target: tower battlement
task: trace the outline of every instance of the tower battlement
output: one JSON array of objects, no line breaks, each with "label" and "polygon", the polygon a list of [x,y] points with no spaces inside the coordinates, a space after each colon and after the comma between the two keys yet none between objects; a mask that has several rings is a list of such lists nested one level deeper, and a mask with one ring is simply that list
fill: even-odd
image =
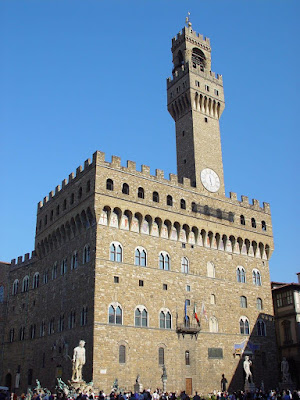
[{"label": "tower battlement", "polygon": [[206,50],[210,50],[210,40],[208,37],[204,37],[203,35],[198,33],[195,31],[190,27],[184,27],[176,36],[172,38],[172,48],[176,48],[185,38],[187,36],[196,41],[196,43],[201,43],[201,44],[206,46]]},{"label": "tower battlement", "polygon": [[36,252],[34,251],[32,251],[30,255],[30,253],[27,253],[23,256],[18,256],[18,258],[16,259],[12,259],[11,262],[11,267],[23,267],[33,262],[36,256]]}]

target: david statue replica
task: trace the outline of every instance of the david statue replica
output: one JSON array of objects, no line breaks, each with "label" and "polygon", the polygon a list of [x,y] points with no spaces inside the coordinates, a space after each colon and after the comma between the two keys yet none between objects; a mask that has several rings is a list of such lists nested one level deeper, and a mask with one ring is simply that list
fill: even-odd
[{"label": "david statue replica", "polygon": [[72,377],[72,381],[74,382],[78,382],[82,381],[82,369],[84,364],[85,366],[86,359],[85,354],[85,350],[84,345],[85,347],[85,342],[84,340],[80,340],[79,345],[76,347],[74,349],[72,363],[73,361]]}]

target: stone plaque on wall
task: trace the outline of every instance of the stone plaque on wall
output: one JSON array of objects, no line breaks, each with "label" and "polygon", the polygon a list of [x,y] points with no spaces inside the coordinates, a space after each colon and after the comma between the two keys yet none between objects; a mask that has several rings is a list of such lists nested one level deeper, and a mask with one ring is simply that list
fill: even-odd
[{"label": "stone plaque on wall", "polygon": [[208,358],[221,359],[223,359],[223,349],[221,348],[208,348]]}]

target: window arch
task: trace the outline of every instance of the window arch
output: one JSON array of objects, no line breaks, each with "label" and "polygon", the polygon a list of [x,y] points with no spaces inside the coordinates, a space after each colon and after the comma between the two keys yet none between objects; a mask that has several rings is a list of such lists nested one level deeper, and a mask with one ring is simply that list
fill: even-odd
[{"label": "window arch", "polygon": [[119,363],[121,364],[125,364],[126,362],[126,349],[125,345],[120,345],[119,348]]},{"label": "window arch", "polygon": [[44,337],[45,335],[46,328],[46,324],[44,320],[41,322],[40,329],[40,337]]},{"label": "window arch", "polygon": [[114,184],[112,179],[107,179],[106,182],[106,189],[109,190],[113,191],[114,189]]},{"label": "window arch", "polygon": [[262,230],[265,231],[267,230],[266,223],[267,222],[263,221],[261,222],[262,226]]},{"label": "window arch", "polygon": [[112,242],[110,246],[110,261],[121,262],[122,262],[123,253],[123,249],[121,244],[118,242]]},{"label": "window arch", "polygon": [[80,187],[78,191],[78,199],[81,199],[83,191],[82,187]]},{"label": "window arch", "polygon": [[52,280],[56,279],[57,277],[57,262],[55,262],[52,268]]},{"label": "window arch", "polygon": [[112,324],[122,325],[122,315],[123,315],[121,306],[118,304],[111,304],[109,307],[109,323]]},{"label": "window arch", "polygon": [[256,228],[256,222],[255,218],[251,218],[251,224],[252,228]]},{"label": "window arch", "polygon": [[124,183],[122,187],[122,193],[128,195],[129,195],[129,185],[126,183]]},{"label": "window arch", "polygon": [[90,261],[90,245],[88,244],[86,244],[83,251],[83,264],[84,264]]},{"label": "window arch", "polygon": [[189,273],[189,261],[187,257],[182,257],[181,262],[181,272],[187,274]]},{"label": "window arch", "polygon": [[67,271],[67,258],[66,258],[62,260],[61,263],[61,275],[65,275]]},{"label": "window arch", "polygon": [[19,281],[20,280],[16,279],[15,280],[13,283],[12,291],[12,295],[16,295],[18,292],[19,285]]},{"label": "window arch", "polygon": [[160,328],[163,329],[171,329],[172,318],[171,315],[170,311],[165,309],[166,310],[161,310],[159,316],[160,324]]},{"label": "window arch", "polygon": [[29,288],[29,277],[27,276],[25,276],[22,283],[22,292],[28,292]]},{"label": "window arch", "polygon": [[253,284],[257,286],[261,286],[261,275],[259,270],[255,269],[252,272],[252,274]]},{"label": "window arch", "polygon": [[240,223],[241,225],[245,225],[245,219],[244,215],[240,215]]},{"label": "window arch", "polygon": [[187,349],[185,352],[185,365],[190,365],[190,353]]},{"label": "window arch", "polygon": [[144,189],[141,187],[139,187],[138,190],[138,198],[144,199]]},{"label": "window arch", "polygon": [[240,296],[240,307],[243,308],[247,308],[247,298],[244,296]]},{"label": "window arch", "polygon": [[88,310],[87,306],[84,306],[81,311],[81,317],[80,322],[81,326],[83,326],[87,325],[87,320]]},{"label": "window arch", "polygon": [[44,271],[43,278],[43,283],[46,284],[48,283],[49,276],[49,272],[48,269]]},{"label": "window arch", "polygon": [[155,202],[159,203],[159,196],[158,192],[154,191],[153,193],[152,200],[153,198],[153,202]]},{"label": "window arch", "polygon": [[169,254],[163,251],[159,253],[159,268],[162,270],[170,270],[170,258]]},{"label": "window arch", "polygon": [[168,195],[167,198],[167,205],[169,206],[173,206],[173,199],[171,195]]},{"label": "window arch", "polygon": [[214,263],[209,261],[208,263],[207,261],[207,276],[213,278],[215,278],[215,267]]},{"label": "window arch", "polygon": [[163,347],[159,347],[158,352],[158,364],[162,366],[163,365],[165,364],[165,358],[164,349]]},{"label": "window arch", "polygon": [[237,277],[237,282],[244,283],[246,282],[246,275],[244,267],[240,266],[238,266],[236,271]]},{"label": "window arch", "polygon": [[247,335],[251,334],[250,333],[250,326],[248,318],[244,316],[242,316],[239,321],[240,327],[240,334]]},{"label": "window arch", "polygon": [[25,339],[25,328],[26,327],[22,326],[19,331],[19,340],[22,341]]},{"label": "window arch", "polygon": [[256,324],[257,331],[257,335],[260,336],[266,336],[266,329],[265,322],[263,320],[259,319]]},{"label": "window arch", "polygon": [[14,328],[12,328],[11,330],[10,328],[9,337],[9,341],[11,344],[14,340],[14,336],[15,332],[14,333]]},{"label": "window arch", "polygon": [[215,316],[211,316],[213,317],[210,317],[209,322],[209,328],[210,332],[215,333],[219,332],[218,331],[218,321],[216,317]]},{"label": "window arch", "polygon": [[135,310],[135,326],[143,327],[147,327],[148,325],[148,314],[147,309],[143,306],[137,306],[137,307]]},{"label": "window arch", "polygon": [[196,68],[198,64],[199,66],[201,71],[204,71],[206,64],[206,59],[204,53],[199,49],[195,47],[192,51],[192,62],[193,68]]},{"label": "window arch", "polygon": [[186,209],[186,201],[183,199],[180,200],[180,205],[181,209]]},{"label": "window arch", "polygon": [[142,266],[146,266],[147,264],[147,256],[146,251],[145,249],[141,247],[137,247],[135,251],[135,265]]},{"label": "window arch", "polygon": [[35,289],[39,287],[39,274],[37,271],[34,275],[33,280],[33,289]]},{"label": "window arch", "polygon": [[71,262],[71,270],[73,270],[77,268],[78,264],[78,252],[76,251],[74,251],[72,255]]},{"label": "window arch", "polygon": [[256,305],[257,305],[257,309],[261,311],[262,309],[263,311],[263,303],[261,298],[257,298]]},{"label": "window arch", "polygon": [[210,299],[210,304],[215,305],[216,303],[216,298],[215,294],[211,294]]}]

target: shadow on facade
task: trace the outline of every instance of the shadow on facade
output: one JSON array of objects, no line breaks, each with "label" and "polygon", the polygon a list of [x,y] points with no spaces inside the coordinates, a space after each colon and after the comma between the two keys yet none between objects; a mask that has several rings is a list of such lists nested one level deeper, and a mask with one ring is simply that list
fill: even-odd
[{"label": "shadow on facade", "polygon": [[[241,342],[237,341],[234,345],[233,352],[233,357],[239,360],[236,369],[228,386],[228,391],[231,392],[240,390],[244,390],[246,373],[244,371],[243,364],[245,360],[245,356],[249,356],[250,360],[252,361],[251,370],[255,387],[264,390],[274,389],[278,387],[280,366],[277,353],[275,334],[274,316],[268,314],[260,313],[254,325],[250,327],[250,332],[249,336],[245,333],[245,337],[243,341],[242,335],[238,337]],[[245,322],[249,320],[245,318],[240,323],[240,330],[241,332],[246,329]],[[245,315],[247,310],[245,309]]]}]

